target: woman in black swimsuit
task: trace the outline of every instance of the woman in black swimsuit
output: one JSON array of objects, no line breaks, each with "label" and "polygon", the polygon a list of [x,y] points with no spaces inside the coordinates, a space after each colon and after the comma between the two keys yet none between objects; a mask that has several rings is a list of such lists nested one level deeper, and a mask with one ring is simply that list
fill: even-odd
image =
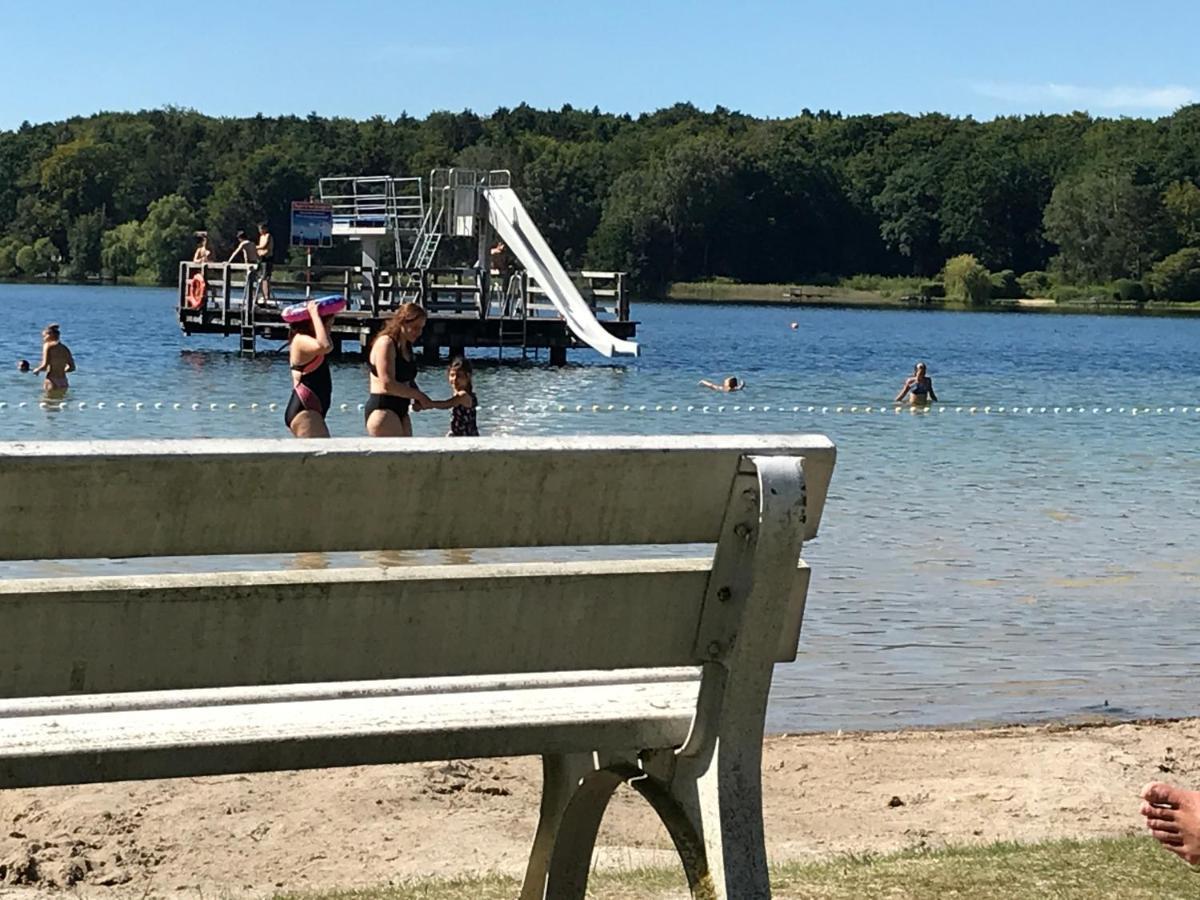
[{"label": "woman in black swimsuit", "polygon": [[327,355],[333,347],[328,330],[329,320],[319,317],[317,302],[310,302],[308,306],[309,320],[292,324],[289,351],[289,360],[294,388],[284,415],[284,422],[295,437],[330,437],[325,418],[331,404],[332,382]]},{"label": "woman in black swimsuit", "polygon": [[419,339],[426,321],[426,314],[423,308],[413,303],[406,303],[400,306],[373,342],[370,353],[370,394],[365,409],[366,428],[369,435],[385,437],[408,437],[413,433],[409,413],[410,405],[417,411],[429,407],[431,399],[416,386],[417,367],[413,359],[412,347],[415,340]]}]

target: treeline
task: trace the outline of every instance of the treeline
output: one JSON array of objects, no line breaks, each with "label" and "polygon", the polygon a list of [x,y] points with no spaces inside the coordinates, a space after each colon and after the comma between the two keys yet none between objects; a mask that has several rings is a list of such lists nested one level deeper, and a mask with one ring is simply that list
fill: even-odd
[{"label": "treeline", "polygon": [[235,232],[266,219],[280,243],[286,242],[289,203],[315,194],[320,176],[358,174],[425,174],[438,165],[512,169],[515,184],[546,237],[568,265],[624,269],[642,291],[659,291],[670,282],[720,277],[757,282],[801,282],[868,273],[938,278],[948,259],[966,254],[995,275],[991,283],[1054,289],[1074,285],[1112,284],[1132,298],[1200,299],[1200,104],[1159,119],[1099,119],[1083,114],[999,118],[986,123],[938,115],[849,116],[808,110],[791,119],[762,120],[718,107],[711,113],[681,104],[637,117],[573,109],[501,108],[485,118],[469,112],[361,121],[324,117],[216,118],[181,109],[103,114],[0,132],[0,275],[131,275],[171,282],[179,259],[191,254],[193,230],[207,228],[219,252],[228,252]]}]

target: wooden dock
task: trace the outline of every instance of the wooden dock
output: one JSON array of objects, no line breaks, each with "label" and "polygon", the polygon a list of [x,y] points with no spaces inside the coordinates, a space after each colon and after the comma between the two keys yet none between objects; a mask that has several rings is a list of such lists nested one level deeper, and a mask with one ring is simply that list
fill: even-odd
[{"label": "wooden dock", "polygon": [[[230,263],[194,264],[186,261],[179,266],[178,319],[184,334],[215,334],[238,337],[241,353],[254,355],[258,340],[287,341],[289,329],[280,316],[283,307],[311,298],[342,296],[348,307],[334,318],[331,330],[337,352],[345,352],[347,342],[364,351],[395,309],[404,302],[417,302],[429,315],[420,346],[424,360],[438,360],[443,349],[456,356],[475,348],[497,348],[502,359],[511,352],[525,357],[545,349],[551,364],[565,364],[567,350],[585,347],[527,272],[519,271],[503,279],[497,273],[470,268],[373,269],[361,266],[276,266],[270,283],[271,297],[266,299],[253,265]],[[587,271],[571,274],[594,315],[606,330],[622,340],[635,337],[637,323],[630,319],[624,273]],[[199,303],[195,300],[193,281],[202,278]]]}]

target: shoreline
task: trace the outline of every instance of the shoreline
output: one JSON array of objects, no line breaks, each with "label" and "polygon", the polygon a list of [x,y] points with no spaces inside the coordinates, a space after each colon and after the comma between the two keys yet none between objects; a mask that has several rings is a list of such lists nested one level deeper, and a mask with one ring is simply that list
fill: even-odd
[{"label": "shoreline", "polygon": [[[407,878],[521,873],[536,822],[541,771],[537,758],[515,758],[16,790],[1,793],[6,827],[0,834],[0,868],[41,873],[27,885],[0,878],[0,896],[32,899],[59,893],[73,871],[92,900],[153,894],[268,896],[276,892],[367,887]],[[1200,723],[1200,718],[1111,724],[1065,724],[767,736],[764,742],[763,787],[768,850],[773,862],[825,860],[843,855],[1016,841],[1109,837],[1141,833],[1137,790],[1150,779],[1200,784]],[[675,865],[668,836],[639,796],[622,787],[604,819],[596,862],[602,868]]]},{"label": "shoreline", "polygon": [[[1061,302],[1048,298],[1029,298],[996,300],[977,306],[939,299],[915,300],[886,296],[878,292],[836,287],[772,284],[731,284],[698,282],[694,283],[672,283],[665,298],[635,298],[632,303],[673,303],[703,305],[749,305],[802,308],[845,308],[879,310],[920,310],[977,313],[999,312],[1016,313],[1079,314],[1167,317],[1190,317],[1200,315],[1200,302],[1166,301],[1151,300],[1137,305],[1115,301],[1102,303],[1084,302]],[[794,290],[799,296],[787,295]]]}]

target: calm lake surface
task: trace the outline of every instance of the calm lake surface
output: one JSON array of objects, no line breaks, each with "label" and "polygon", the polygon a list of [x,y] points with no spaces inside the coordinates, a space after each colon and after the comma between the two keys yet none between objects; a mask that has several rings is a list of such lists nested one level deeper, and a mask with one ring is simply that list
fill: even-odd
[{"label": "calm lake surface", "polygon": [[[776,731],[876,728],[1106,716],[1116,718],[1196,715],[1200,670],[1200,516],[1200,365],[1200,319],[1182,319],[634,304],[644,357],[615,363],[580,350],[567,368],[483,364],[476,375],[481,430],[491,434],[823,432],[837,442],[840,454],[821,536],[804,549],[814,575],[799,662],[777,668],[769,726]],[[0,440],[141,437],[286,436],[281,417],[291,384],[285,355],[267,352],[250,361],[236,354],[236,338],[183,337],[174,318],[174,291],[132,288],[0,285]],[[65,410],[40,409],[40,378],[16,373],[16,359],[39,360],[41,327],[58,320],[79,365]],[[367,380],[360,362],[335,365],[333,434],[359,435]],[[889,403],[917,358],[928,361],[942,410],[920,415],[894,414]],[[743,376],[748,390],[728,397],[696,387],[697,379]],[[418,435],[444,434],[449,413],[427,412],[413,417]],[[422,370],[421,387],[444,397],[444,367]]]}]

